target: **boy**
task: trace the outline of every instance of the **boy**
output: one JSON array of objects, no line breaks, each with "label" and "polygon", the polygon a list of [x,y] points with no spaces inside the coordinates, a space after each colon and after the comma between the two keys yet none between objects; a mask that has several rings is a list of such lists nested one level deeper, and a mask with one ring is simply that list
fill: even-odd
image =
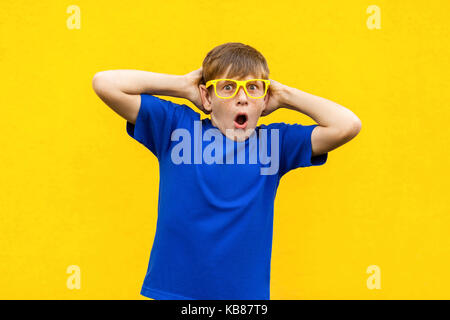
[{"label": "boy", "polygon": [[[202,68],[182,76],[162,74],[135,70],[115,70],[99,72],[93,78],[93,88],[100,98],[127,121],[126,126],[128,134],[149,149],[158,158],[160,175],[157,227],[147,272],[141,291],[141,295],[155,299],[213,299],[248,300],[270,299],[270,269],[273,223],[273,205],[279,181],[284,174],[295,168],[322,165],[327,161],[328,152],[347,142],[357,135],[362,124],[351,111],[331,101],[294,89],[268,78],[269,72],[265,58],[255,48],[239,43],[225,43],[211,50],[203,61]],[[319,125],[305,126],[298,124],[275,123],[257,126],[258,119],[282,107],[302,112],[315,120]],[[200,114],[187,106],[176,104],[152,95],[161,95],[185,98],[212,118],[200,119]]]}]

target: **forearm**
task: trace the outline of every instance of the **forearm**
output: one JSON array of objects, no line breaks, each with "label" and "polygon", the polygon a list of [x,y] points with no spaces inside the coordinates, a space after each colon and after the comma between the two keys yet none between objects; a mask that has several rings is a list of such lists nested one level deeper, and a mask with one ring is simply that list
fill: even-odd
[{"label": "forearm", "polygon": [[185,76],[179,75],[174,75],[137,70],[110,70],[100,72],[95,75],[96,78],[101,80],[104,85],[121,91],[128,94],[139,94],[144,93],[158,95],[170,96],[182,98],[187,98],[187,89]]},{"label": "forearm", "polygon": [[361,124],[359,118],[350,110],[334,102],[318,96],[313,95],[295,88],[284,86],[281,95],[280,101],[282,107],[297,111],[307,115],[317,122],[319,125],[327,127],[333,127],[342,131],[356,130]]}]

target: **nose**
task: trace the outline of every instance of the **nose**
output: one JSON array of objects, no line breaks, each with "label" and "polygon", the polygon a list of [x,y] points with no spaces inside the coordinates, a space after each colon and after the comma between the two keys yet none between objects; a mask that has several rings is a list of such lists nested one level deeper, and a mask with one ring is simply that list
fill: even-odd
[{"label": "nose", "polygon": [[243,87],[241,86],[236,94],[238,101],[242,101],[243,102],[248,100],[248,98],[245,91]]}]

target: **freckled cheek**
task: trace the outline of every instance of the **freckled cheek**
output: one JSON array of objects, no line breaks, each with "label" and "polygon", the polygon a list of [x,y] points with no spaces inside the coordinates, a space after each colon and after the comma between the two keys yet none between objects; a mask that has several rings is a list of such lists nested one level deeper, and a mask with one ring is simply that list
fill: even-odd
[{"label": "freckled cheek", "polygon": [[253,112],[253,116],[258,117],[256,116],[260,116],[264,108],[264,106],[259,105],[257,106],[256,106],[254,110],[256,111]]},{"label": "freckled cheek", "polygon": [[229,108],[225,105],[218,105],[216,110],[217,110],[216,114],[219,118],[220,116],[221,121],[226,121],[231,117],[232,113],[231,109]]}]

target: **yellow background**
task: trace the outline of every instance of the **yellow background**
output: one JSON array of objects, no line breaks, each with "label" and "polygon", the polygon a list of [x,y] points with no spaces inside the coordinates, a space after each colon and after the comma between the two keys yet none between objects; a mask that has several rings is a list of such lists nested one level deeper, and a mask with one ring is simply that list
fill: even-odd
[{"label": "yellow background", "polygon": [[[114,69],[134,69],[173,74],[184,74],[199,68],[207,52],[215,46],[227,42],[242,42],[253,46],[266,57],[271,71],[270,77],[282,83],[336,102],[353,111],[362,120],[362,130],[354,140],[331,152],[325,166],[292,170],[281,181],[276,197],[271,280],[271,299],[450,299],[450,219],[448,198],[449,46],[448,1],[219,1],[16,1],[2,1],[0,12],[1,115],[0,254],[0,299],[147,299],[139,294],[146,271],[156,225],[159,175],[157,158],[126,134],[126,122],[96,96],[91,85],[93,75],[99,71]],[[277,122],[315,124],[310,117],[285,108],[261,119],[259,123]],[[68,265],[78,265],[81,269],[81,289],[69,290],[66,285]],[[376,264],[381,270],[381,289],[368,289],[366,268]],[[66,10],[70,4],[81,8],[81,29],[68,30],[66,22],[70,15]],[[381,29],[370,30],[365,23],[370,15],[366,10],[372,4],[381,9]],[[196,108],[187,100],[165,97],[175,102]]]}]

